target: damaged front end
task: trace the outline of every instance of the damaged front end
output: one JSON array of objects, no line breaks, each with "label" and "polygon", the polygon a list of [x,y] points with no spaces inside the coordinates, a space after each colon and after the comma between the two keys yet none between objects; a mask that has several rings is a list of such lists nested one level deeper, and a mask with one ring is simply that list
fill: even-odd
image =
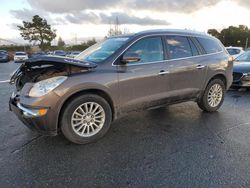
[{"label": "damaged front end", "polygon": [[56,93],[51,91],[61,84],[69,77],[75,74],[81,74],[87,72],[92,71],[98,66],[93,63],[84,62],[77,60],[67,58],[53,57],[45,56],[45,57],[30,59],[25,61],[13,75],[10,81],[10,84],[16,84],[16,89],[10,98],[9,105],[10,111],[14,112],[21,121],[28,127],[33,130],[35,130],[44,135],[50,135],[52,136],[57,134],[58,114],[57,108],[60,97]]},{"label": "damaged front end", "polygon": [[58,76],[69,76],[73,74],[81,73],[93,70],[97,67],[97,65],[93,63],[80,61],[81,60],[76,60],[74,59],[49,56],[44,56],[40,58],[34,58],[26,60],[15,72],[11,78],[10,83],[11,84],[15,84],[17,89],[15,90],[20,91],[26,83],[34,83],[50,78]]}]

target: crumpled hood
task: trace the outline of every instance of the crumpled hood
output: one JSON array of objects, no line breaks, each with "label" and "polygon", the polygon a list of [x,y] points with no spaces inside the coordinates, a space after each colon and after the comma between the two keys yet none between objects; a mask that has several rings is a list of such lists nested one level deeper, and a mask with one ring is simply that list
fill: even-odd
[{"label": "crumpled hood", "polygon": [[236,62],[234,63],[233,72],[246,73],[250,73],[250,62]]},{"label": "crumpled hood", "polygon": [[92,69],[97,67],[97,64],[89,62],[85,62],[80,60],[64,57],[54,56],[41,56],[39,57],[32,58],[25,60],[26,61],[24,62],[27,66],[31,66],[38,65],[36,66],[47,65],[55,65],[59,63],[72,65],[74,66],[87,68]]},{"label": "crumpled hood", "polygon": [[75,74],[87,72],[92,71],[97,67],[97,64],[88,62],[86,62],[75,59],[63,57],[51,56],[42,56],[38,57],[25,60],[23,64],[18,68],[12,76],[10,80],[10,84],[14,84],[15,82],[17,90],[21,90],[24,85],[24,84],[28,82],[33,83],[53,77],[58,76],[67,76]]}]

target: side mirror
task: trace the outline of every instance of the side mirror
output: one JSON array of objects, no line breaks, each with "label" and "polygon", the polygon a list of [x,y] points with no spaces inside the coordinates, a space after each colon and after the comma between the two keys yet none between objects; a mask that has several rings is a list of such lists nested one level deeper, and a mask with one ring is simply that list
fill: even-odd
[{"label": "side mirror", "polygon": [[139,55],[139,54],[132,52],[127,52],[129,53],[125,53],[122,57],[122,61],[121,59],[122,63],[126,64],[127,63],[133,62],[137,62],[141,60],[140,56]]}]

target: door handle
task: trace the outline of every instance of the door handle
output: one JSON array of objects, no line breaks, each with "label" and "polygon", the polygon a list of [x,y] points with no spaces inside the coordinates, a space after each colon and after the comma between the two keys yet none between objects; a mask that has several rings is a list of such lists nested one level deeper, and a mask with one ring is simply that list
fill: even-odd
[{"label": "door handle", "polygon": [[197,65],[196,69],[197,68],[198,69],[202,69],[206,67],[203,65]]},{"label": "door handle", "polygon": [[162,75],[164,75],[169,73],[169,71],[162,70],[157,74]]}]

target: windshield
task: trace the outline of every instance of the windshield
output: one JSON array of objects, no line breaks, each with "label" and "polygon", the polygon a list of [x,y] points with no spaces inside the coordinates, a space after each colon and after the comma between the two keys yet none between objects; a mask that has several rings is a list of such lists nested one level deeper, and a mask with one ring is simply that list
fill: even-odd
[{"label": "windshield", "polygon": [[20,56],[25,55],[27,54],[24,52],[16,52],[16,55],[22,55]]},{"label": "windshield", "polygon": [[62,54],[66,52],[63,51],[55,51],[55,54]]},{"label": "windshield", "polygon": [[78,59],[84,61],[88,61],[96,63],[99,63],[107,59],[108,58],[118,50],[129,38],[127,37],[117,37],[115,38],[111,38],[104,41],[96,44],[87,49],[77,56],[76,59]]},{"label": "windshield", "polygon": [[227,49],[228,53],[231,55],[236,55],[240,53],[242,51],[239,49]]},{"label": "windshield", "polygon": [[241,62],[250,62],[250,51],[248,52],[246,52],[238,57],[237,59],[236,57],[236,61]]}]

